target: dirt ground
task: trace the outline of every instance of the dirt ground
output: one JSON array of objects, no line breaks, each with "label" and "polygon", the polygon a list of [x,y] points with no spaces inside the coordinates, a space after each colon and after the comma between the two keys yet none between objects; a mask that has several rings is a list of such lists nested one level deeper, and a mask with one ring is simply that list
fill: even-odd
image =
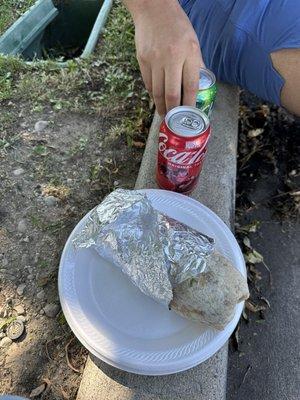
[{"label": "dirt ground", "polygon": [[87,352],[80,347],[68,328],[60,311],[57,289],[57,273],[60,255],[64,244],[70,232],[83,215],[100,202],[105,194],[117,187],[133,187],[143,151],[127,145],[126,141],[121,138],[107,140],[106,134],[112,121],[101,118],[97,119],[75,114],[58,116],[51,114],[43,114],[41,119],[49,124],[40,133],[34,130],[36,120],[29,116],[22,117],[14,128],[20,135],[19,142],[3,156],[0,168],[0,212],[1,224],[0,277],[1,281],[0,302],[1,317],[10,317],[19,314],[13,309],[20,304],[24,309],[19,312],[24,318],[25,331],[21,338],[6,347],[0,349],[1,359],[0,379],[1,383],[1,393],[12,393],[28,396],[34,388],[46,381],[48,388],[40,398],[49,399],[74,398]]},{"label": "dirt ground", "polygon": [[[66,240],[76,223],[109,192],[117,187],[133,187],[141,160],[149,122],[149,113],[138,99],[144,96],[136,68],[131,70],[134,56],[132,31],[128,29],[127,37],[119,40],[121,33],[117,28],[128,22],[122,11],[115,23],[108,23],[109,29],[106,35],[109,45],[104,43],[104,53],[111,54],[109,58],[96,58],[84,65],[71,64],[66,71],[58,71],[50,65],[45,69],[20,67],[18,62],[10,61],[10,67],[0,65],[0,101],[1,105],[0,126],[0,380],[0,394],[8,393],[51,400],[75,399],[87,353],[70,331],[60,310],[57,288],[57,274],[60,255]],[[260,319],[267,318],[267,304],[261,291],[257,296],[257,285],[262,268],[264,280],[269,279],[262,262],[263,252],[257,253],[256,249],[247,247],[247,238],[260,234],[256,222],[246,217],[254,206],[248,196],[249,185],[261,174],[276,176],[273,193],[262,201],[269,204],[278,221],[296,215],[299,209],[299,174],[296,156],[295,134],[299,127],[298,122],[285,113],[244,94],[241,106],[238,191],[237,198],[237,232],[248,261],[252,298],[244,317],[252,313]],[[8,325],[15,320],[22,321],[25,328],[21,337],[12,341],[7,337]],[[240,339],[236,333],[233,339],[234,349]],[[124,50],[117,46],[121,42]],[[285,138],[279,137],[282,131]],[[101,43],[97,51],[101,52]]]},{"label": "dirt ground", "polygon": [[[39,65],[25,66],[19,59],[0,57],[0,311],[0,394],[15,394],[52,400],[75,399],[87,353],[70,331],[60,310],[57,288],[57,275],[60,256],[65,242],[76,223],[108,193],[118,187],[133,188],[143,152],[150,119],[149,102],[145,94],[134,56],[133,30],[131,20],[119,2],[115,2],[106,30],[92,59],[72,62],[63,70],[50,62]],[[24,332],[20,337],[12,340],[8,337],[11,327],[15,323],[24,324]]]},{"label": "dirt ground", "polygon": [[251,295],[239,325],[232,337],[229,355],[227,394],[228,400],[253,400],[259,398],[266,400],[298,399],[300,386],[299,373],[299,343],[296,339],[299,334],[298,274],[300,261],[299,242],[300,222],[299,218],[300,202],[300,136],[300,119],[294,118],[283,110],[261,101],[248,93],[242,93],[241,97],[236,216],[236,234],[248,262],[248,279]]},{"label": "dirt ground", "polygon": [[[78,113],[54,113],[51,109],[39,116],[38,122],[35,114],[22,113],[21,107],[16,111],[19,116],[13,127],[13,132],[18,138],[14,145],[1,153],[0,175],[1,267],[0,271],[1,287],[0,295],[1,317],[5,320],[12,315],[24,321],[25,331],[21,337],[0,349],[1,368],[0,373],[1,393],[12,393],[27,396],[38,387],[42,392],[40,399],[75,399],[87,353],[70,331],[60,310],[57,289],[57,273],[61,251],[70,232],[82,216],[99,202],[110,191],[117,187],[133,187],[142,155],[143,149],[128,146],[125,136],[111,135],[111,126],[116,126],[116,117],[107,114],[98,118]],[[237,204],[237,233],[246,255],[251,253],[245,244],[245,237],[259,235],[259,225],[249,217],[251,208],[256,206],[249,199],[251,182],[256,182],[261,174],[277,176],[271,196],[263,200],[272,207],[274,218],[280,219],[298,215],[297,197],[292,195],[296,191],[298,180],[295,133],[298,129],[297,122],[283,111],[264,105],[251,97],[253,103],[242,102],[239,153],[239,170]],[[257,287],[260,283],[259,273],[267,283],[268,275],[258,257],[248,264],[253,308],[245,313],[251,319],[267,319],[267,303],[263,300],[265,292],[257,291]],[[233,337],[233,352],[237,336]],[[277,136],[283,130],[286,136]],[[264,129],[259,134],[255,129]]]}]

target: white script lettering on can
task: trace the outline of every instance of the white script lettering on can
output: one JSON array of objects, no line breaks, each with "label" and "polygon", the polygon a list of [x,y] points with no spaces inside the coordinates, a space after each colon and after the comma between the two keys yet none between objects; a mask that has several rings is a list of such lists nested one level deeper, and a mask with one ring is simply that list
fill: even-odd
[{"label": "white script lettering on can", "polygon": [[159,150],[163,157],[175,164],[186,165],[190,165],[198,163],[201,160],[205,153],[203,150],[203,147],[194,151],[185,151],[179,152],[176,150],[171,148],[167,148],[166,144],[168,140],[168,136],[165,133],[161,132],[159,134]]}]

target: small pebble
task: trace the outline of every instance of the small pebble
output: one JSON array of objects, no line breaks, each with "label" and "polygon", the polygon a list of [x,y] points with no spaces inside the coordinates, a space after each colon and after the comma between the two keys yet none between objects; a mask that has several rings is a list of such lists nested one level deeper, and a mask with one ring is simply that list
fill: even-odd
[{"label": "small pebble", "polygon": [[39,133],[45,130],[46,126],[47,127],[49,123],[49,121],[48,121],[41,120],[36,122],[34,128],[35,132]]},{"label": "small pebble", "polygon": [[6,337],[5,337],[1,339],[0,344],[0,348],[4,348],[10,346],[12,344],[12,340],[10,338]]},{"label": "small pebble", "polygon": [[44,198],[44,201],[46,205],[50,206],[54,206],[58,203],[58,199],[54,196],[48,196]]},{"label": "small pebble", "polygon": [[26,128],[27,127],[27,123],[23,122],[20,124],[21,129],[22,128]]},{"label": "small pebble", "polygon": [[6,336],[4,332],[0,332],[0,339],[1,339]]},{"label": "small pebble", "polygon": [[27,229],[26,222],[25,220],[20,220],[17,227],[18,232],[23,233],[25,233]]},{"label": "small pebble", "polygon": [[32,390],[29,397],[32,398],[39,396],[43,393],[46,388],[46,384],[44,382],[43,384]]},{"label": "small pebble", "polygon": [[44,290],[42,290],[38,292],[36,296],[39,300],[43,300],[45,298],[45,294]]},{"label": "small pebble", "polygon": [[49,304],[48,304],[44,307],[44,311],[47,317],[51,318],[55,318],[58,313],[60,309],[60,308],[57,304],[51,303]]},{"label": "small pebble", "polygon": [[23,306],[22,305],[18,305],[14,307],[14,310],[18,313],[16,314],[21,315],[25,313],[25,310]]},{"label": "small pebble", "polygon": [[39,313],[40,315],[44,315],[45,313],[44,309],[41,309]]},{"label": "small pebble", "polygon": [[21,258],[21,263],[22,265],[27,264],[28,260],[28,255],[25,253],[24,253]]},{"label": "small pebble", "polygon": [[19,315],[17,319],[23,322],[24,324],[28,319],[28,318],[22,315]]},{"label": "small pebble", "polygon": [[25,267],[24,268],[28,270],[28,272],[32,273],[33,269],[33,267],[29,265],[25,265]]},{"label": "small pebble", "polygon": [[3,268],[7,266],[8,264],[8,259],[7,258],[3,258],[1,263]]},{"label": "small pebble", "polygon": [[28,280],[32,280],[34,277],[35,276],[31,274],[30,273],[27,277]]},{"label": "small pebble", "polygon": [[25,172],[23,168],[19,168],[15,170],[14,169],[13,174],[15,176],[19,176],[23,174]]},{"label": "small pebble", "polygon": [[26,287],[26,284],[22,283],[24,284],[20,284],[17,289],[17,294],[20,296],[22,296]]}]

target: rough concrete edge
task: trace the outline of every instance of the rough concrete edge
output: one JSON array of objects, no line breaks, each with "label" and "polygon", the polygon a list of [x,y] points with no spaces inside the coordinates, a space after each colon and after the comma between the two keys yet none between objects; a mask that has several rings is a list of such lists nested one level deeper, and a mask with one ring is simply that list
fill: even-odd
[{"label": "rough concrete edge", "polygon": [[[128,399],[137,400],[174,400],[178,399],[193,400],[224,400],[226,396],[228,346],[226,344],[210,359],[196,367],[182,373],[163,377],[148,377],[131,374],[118,370],[92,357],[88,359],[76,400],[124,400]],[[235,192],[238,110],[238,93],[237,88],[233,88],[227,85],[219,85],[219,96],[212,121],[213,132],[212,139],[209,145],[209,152],[201,176],[200,184],[192,196],[212,209],[229,225],[233,223]],[[154,176],[157,147],[157,134],[160,118],[155,114],[150,132],[136,184],[136,188],[149,188],[156,187]],[[192,391],[191,382],[196,390]],[[215,196],[212,196],[212,187]],[[177,388],[183,389],[178,392]]]}]

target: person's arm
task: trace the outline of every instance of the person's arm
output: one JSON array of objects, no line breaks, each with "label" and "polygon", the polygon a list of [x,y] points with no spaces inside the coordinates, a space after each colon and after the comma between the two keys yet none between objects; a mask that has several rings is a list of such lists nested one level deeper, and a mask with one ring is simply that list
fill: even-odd
[{"label": "person's arm", "polygon": [[[183,105],[195,105],[196,92],[198,87],[199,73],[199,67],[204,66],[197,36],[188,18],[182,9],[177,0],[122,0],[131,13],[135,26],[135,36],[137,56],[145,86],[153,98],[160,115],[164,115],[167,111],[176,106],[180,105],[181,101]],[[181,90],[183,90],[183,96],[181,100]]]}]

